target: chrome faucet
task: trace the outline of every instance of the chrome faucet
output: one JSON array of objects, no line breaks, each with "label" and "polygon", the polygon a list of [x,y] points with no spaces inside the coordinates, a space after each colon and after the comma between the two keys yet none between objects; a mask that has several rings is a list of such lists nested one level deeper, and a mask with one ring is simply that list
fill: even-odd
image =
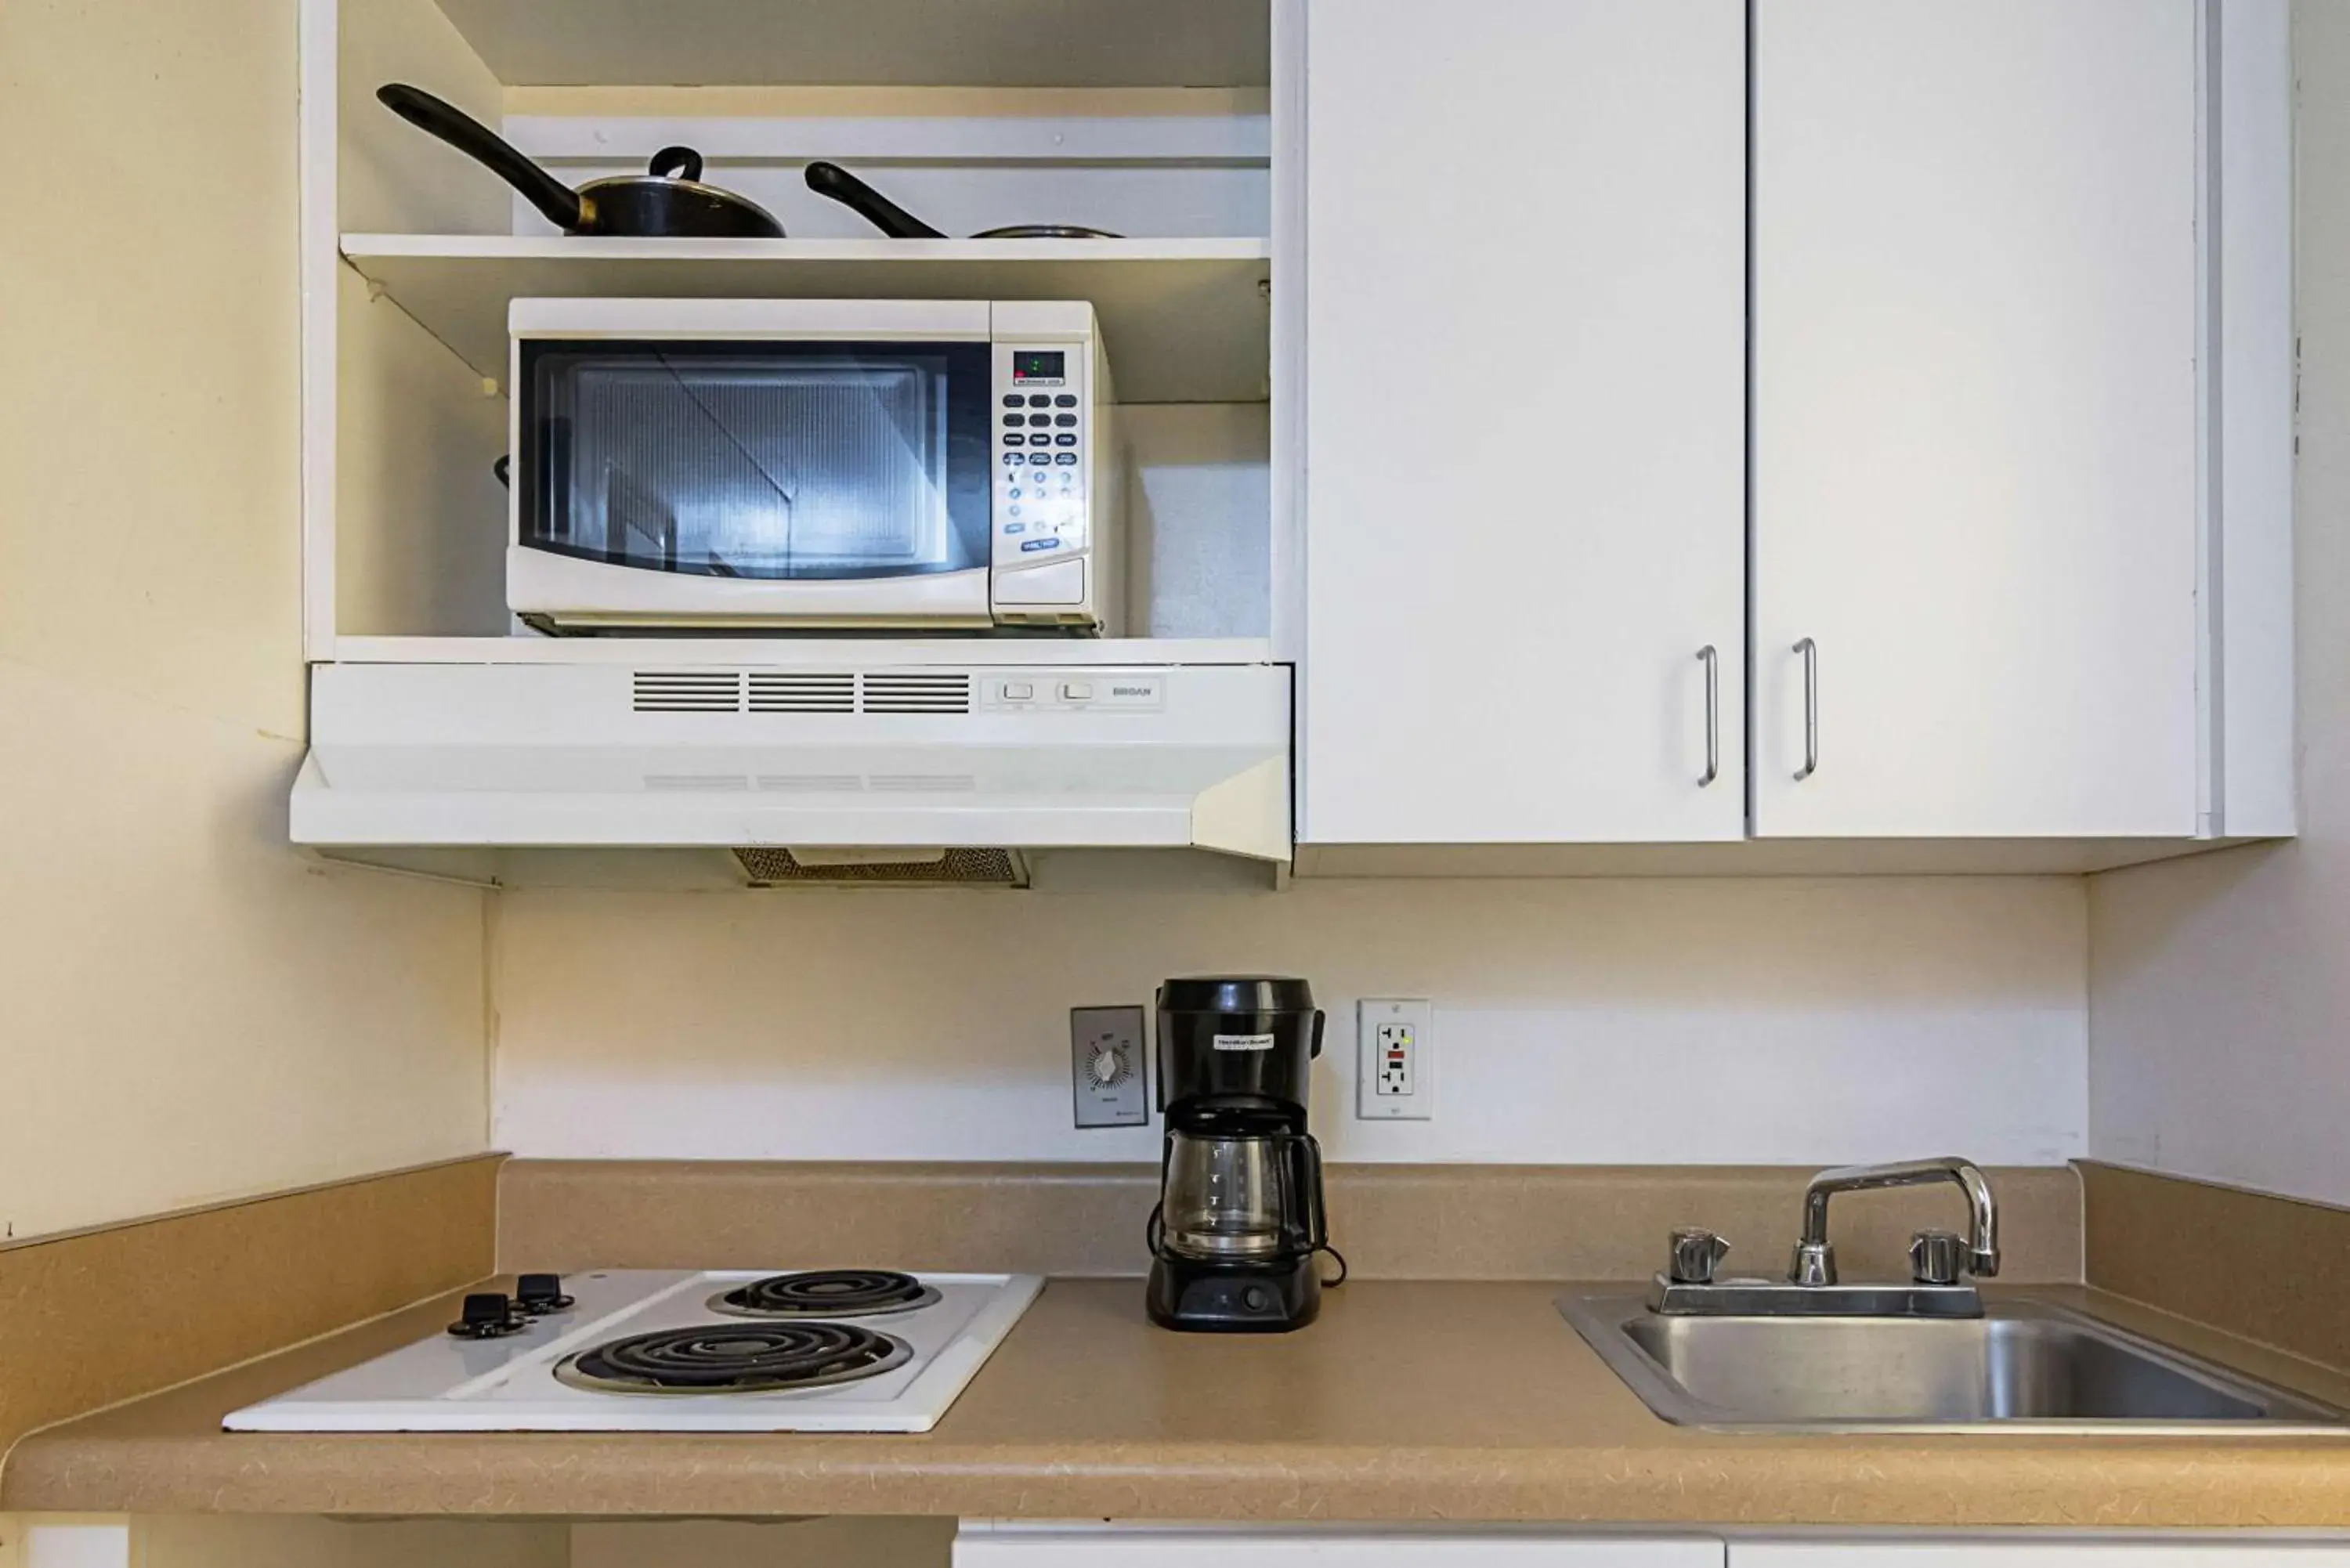
[{"label": "chrome faucet", "polygon": [[[1667,1269],[1656,1274],[1648,1300],[1650,1310],[1667,1314],[1749,1315],[1980,1317],[1984,1310],[1972,1279],[1996,1276],[2000,1266],[1996,1205],[1987,1179],[1970,1161],[1945,1158],[1833,1168],[1814,1177],[1805,1191],[1802,1232],[1785,1279],[1720,1278],[1718,1269],[1729,1245],[1711,1231],[1692,1228],[1674,1231]],[[1911,1279],[1906,1282],[1841,1282],[1827,1230],[1829,1199],[1837,1193],[1946,1181],[1956,1183],[1965,1193],[1970,1210],[1969,1232],[1963,1239],[1949,1231],[1920,1231],[1910,1246]]]},{"label": "chrome faucet", "polygon": [[[1947,1180],[1960,1186],[1970,1207],[1970,1227],[1965,1244],[1964,1271],[1979,1278],[1996,1277],[2000,1266],[1996,1203],[1986,1178],[1977,1167],[1964,1159],[1948,1158],[1833,1168],[1817,1174],[1805,1188],[1802,1235],[1795,1248],[1789,1275],[1792,1283],[1809,1286],[1831,1286],[1838,1282],[1835,1251],[1827,1232],[1828,1199],[1836,1193],[1920,1185]],[[1928,1271],[1922,1255],[1941,1250],[1928,1240],[1933,1232],[1921,1232],[1911,1249],[1921,1276]]]}]

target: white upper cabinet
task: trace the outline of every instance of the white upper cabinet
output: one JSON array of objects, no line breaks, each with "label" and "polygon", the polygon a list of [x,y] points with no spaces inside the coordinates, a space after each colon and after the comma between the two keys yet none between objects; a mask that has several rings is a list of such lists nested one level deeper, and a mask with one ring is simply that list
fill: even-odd
[{"label": "white upper cabinet", "polygon": [[1303,840],[1326,844],[1732,840],[1743,835],[1745,10],[1743,0],[1305,0],[1304,122],[1291,147],[1305,169]]},{"label": "white upper cabinet", "polygon": [[2199,109],[2195,0],[1763,0],[1755,8],[1752,155],[1754,833],[1775,837],[2189,836],[2199,805]]}]

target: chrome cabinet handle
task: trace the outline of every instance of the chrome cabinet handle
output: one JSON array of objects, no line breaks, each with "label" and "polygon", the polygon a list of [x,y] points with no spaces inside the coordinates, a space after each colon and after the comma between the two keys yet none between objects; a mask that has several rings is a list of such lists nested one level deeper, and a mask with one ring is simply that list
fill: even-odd
[{"label": "chrome cabinet handle", "polygon": [[1805,763],[1793,776],[1796,782],[1804,782],[1814,774],[1818,764],[1817,653],[1814,640],[1808,636],[1793,645],[1793,650],[1804,658]]},{"label": "chrome cabinet handle", "polygon": [[1708,787],[1719,778],[1719,689],[1718,655],[1715,646],[1708,645],[1698,651],[1697,658],[1704,664],[1705,677],[1706,736],[1706,764],[1704,773],[1698,782],[1698,788]]}]

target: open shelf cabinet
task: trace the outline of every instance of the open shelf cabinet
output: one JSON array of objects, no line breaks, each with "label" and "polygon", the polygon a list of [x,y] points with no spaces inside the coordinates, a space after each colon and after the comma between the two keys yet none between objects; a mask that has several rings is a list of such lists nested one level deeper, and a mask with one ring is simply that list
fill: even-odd
[{"label": "open shelf cabinet", "polygon": [[[503,607],[507,496],[491,472],[506,446],[507,306],[516,296],[1083,299],[1094,304],[1112,360],[1130,454],[1129,636],[1087,647],[1062,639],[953,639],[941,645],[961,663],[1220,662],[1289,659],[1296,628],[1276,365],[1285,311],[1275,296],[1277,178],[1271,130],[1278,18],[1295,0],[1207,0],[1177,13],[1134,0],[821,0],[782,7],[695,0],[656,8],[609,0],[302,0],[306,644],[313,662],[607,662],[647,656],[701,662],[719,639],[629,638],[627,651],[516,634]],[[681,141],[704,151],[708,179],[776,213],[790,238],[735,242],[560,235],[487,171],[390,115],[372,96],[388,81],[408,81],[452,100],[573,184],[641,167],[653,148]],[[799,171],[816,157],[846,161],[949,234],[1023,222],[1086,223],[1132,237],[1105,240],[889,240],[805,188]],[[786,659],[836,646],[827,639],[724,639],[735,659],[760,647]],[[907,662],[931,658],[920,641],[889,639]]]}]

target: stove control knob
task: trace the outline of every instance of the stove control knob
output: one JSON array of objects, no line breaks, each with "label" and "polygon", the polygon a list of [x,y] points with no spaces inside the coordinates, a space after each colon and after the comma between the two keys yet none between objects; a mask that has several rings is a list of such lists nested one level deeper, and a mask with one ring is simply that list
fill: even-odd
[{"label": "stove control knob", "polygon": [[524,1314],[536,1316],[564,1311],[576,1304],[574,1297],[564,1293],[560,1276],[548,1272],[517,1275],[516,1289],[516,1303]]},{"label": "stove control knob", "polygon": [[1118,1085],[1128,1077],[1129,1070],[1126,1054],[1113,1045],[1097,1045],[1087,1061],[1087,1072],[1095,1086],[1107,1088]]},{"label": "stove control knob", "polygon": [[463,1300],[460,1319],[449,1325],[449,1334],[462,1337],[483,1339],[497,1337],[520,1331],[525,1325],[525,1318],[502,1292],[469,1293]]}]

